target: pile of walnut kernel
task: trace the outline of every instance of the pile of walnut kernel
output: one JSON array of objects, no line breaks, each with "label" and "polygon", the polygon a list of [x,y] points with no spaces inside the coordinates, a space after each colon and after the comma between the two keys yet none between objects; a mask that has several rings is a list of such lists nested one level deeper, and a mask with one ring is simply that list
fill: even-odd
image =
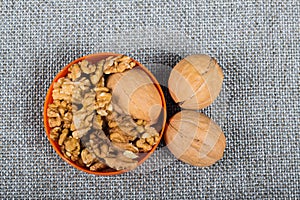
[{"label": "pile of walnut kernel", "polygon": [[136,64],[130,57],[124,56],[112,56],[102,60],[95,64],[89,63],[86,59],[80,62],[71,66],[68,70],[67,76],[59,79],[54,83],[52,95],[53,99],[53,103],[48,105],[47,113],[49,125],[51,129],[50,134],[50,138],[59,144],[62,154],[68,159],[83,167],[85,167],[93,171],[98,171],[130,169],[136,168],[140,152],[149,152],[159,139],[159,134],[156,129],[149,125],[149,122],[139,119],[134,119],[130,116],[115,112],[111,103],[112,97],[112,91],[105,86],[105,78],[111,74],[116,73],[120,73],[133,68]]}]

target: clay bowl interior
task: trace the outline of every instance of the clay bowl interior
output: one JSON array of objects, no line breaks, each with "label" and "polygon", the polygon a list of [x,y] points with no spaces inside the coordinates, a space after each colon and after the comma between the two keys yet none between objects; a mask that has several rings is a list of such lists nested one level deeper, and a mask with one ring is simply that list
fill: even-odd
[{"label": "clay bowl interior", "polygon": [[[57,142],[51,139],[50,138],[50,132],[51,128],[49,126],[48,122],[47,111],[48,105],[52,103],[53,101],[52,95],[53,85],[59,78],[64,77],[68,74],[68,68],[74,64],[79,62],[83,60],[87,60],[92,63],[95,63],[110,56],[118,56],[122,54],[110,53],[96,53],[98,54],[93,54],[81,57],[77,59],[70,63],[61,70],[56,76],[52,82],[48,90],[45,101],[44,106],[44,125],[47,137],[57,154],[65,161],[69,164],[78,169],[87,173],[106,176],[107,175],[114,175],[121,174],[130,170],[119,170],[99,172],[92,171],[87,168],[79,166],[74,162],[68,159],[63,155]],[[133,61],[136,62],[136,66],[143,70],[152,80],[158,91],[161,97],[162,107],[162,112],[159,120],[160,124],[158,125],[161,129],[160,134],[159,141],[161,140],[165,127],[166,119],[166,104],[163,92],[157,80],[147,68],[137,61],[135,60]],[[142,164],[155,150],[158,146],[159,142],[158,143],[154,145],[150,152],[144,153],[139,154],[138,166]]]}]

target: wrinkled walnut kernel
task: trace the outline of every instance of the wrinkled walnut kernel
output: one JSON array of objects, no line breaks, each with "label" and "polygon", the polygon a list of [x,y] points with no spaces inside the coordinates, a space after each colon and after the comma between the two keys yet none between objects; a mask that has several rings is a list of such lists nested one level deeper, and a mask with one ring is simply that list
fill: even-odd
[{"label": "wrinkled walnut kernel", "polygon": [[147,143],[145,139],[141,138],[143,139],[139,139],[136,143],[136,146],[141,149],[142,149],[143,152],[147,152],[151,150],[152,148],[152,146]]},{"label": "wrinkled walnut kernel", "polygon": [[105,164],[101,162],[98,162],[96,163],[91,166],[90,165],[90,170],[93,171],[99,171],[104,169],[107,168],[107,164],[106,166]]},{"label": "wrinkled walnut kernel", "polygon": [[51,139],[56,141],[59,137],[61,130],[61,128],[60,127],[56,127],[52,129],[51,129],[50,133],[50,137]]},{"label": "wrinkled walnut kernel", "polygon": [[130,151],[134,153],[139,153],[139,149],[136,147],[131,143],[123,143],[113,142],[113,144],[117,147],[121,148],[121,149]]},{"label": "wrinkled walnut kernel", "polygon": [[96,87],[94,90],[96,94],[96,99],[95,106],[94,106],[97,112],[100,116],[106,116],[112,111],[111,100],[112,96],[108,88],[105,87],[100,85],[101,86]]},{"label": "wrinkled walnut kernel", "polygon": [[123,72],[128,69],[132,69],[136,64],[137,63],[133,62],[131,58],[127,56],[119,56],[115,57],[111,56],[106,59],[103,68],[105,70],[103,70],[105,74],[118,73]]},{"label": "wrinkled walnut kernel", "polygon": [[96,157],[85,148],[85,149],[82,150],[81,155],[82,160],[84,164],[88,167],[96,161]]},{"label": "wrinkled walnut kernel", "polygon": [[54,118],[50,118],[48,119],[49,125],[51,128],[58,127],[61,125],[61,118],[60,117],[56,117]]},{"label": "wrinkled walnut kernel", "polygon": [[68,133],[69,135],[69,130],[67,129],[63,129],[63,130],[59,138],[58,144],[61,146],[64,142],[67,137]]},{"label": "wrinkled walnut kernel", "polygon": [[127,148],[123,148],[131,142],[132,142],[137,138],[141,138],[136,141],[136,148],[138,147],[142,152],[146,152],[150,151],[155,144],[159,141],[159,133],[154,129],[156,128],[151,127],[142,120],[138,120],[134,121],[130,116],[118,116],[117,113],[112,113],[113,117],[112,116],[108,116],[107,120],[109,120],[108,124],[111,129],[110,130],[110,140],[114,142],[123,149],[130,150],[128,145]]},{"label": "wrinkled walnut kernel", "polygon": [[71,73],[68,73],[68,78],[69,78],[73,81],[74,81],[80,77],[81,75],[81,70],[78,64],[75,64],[73,65],[67,70]]}]

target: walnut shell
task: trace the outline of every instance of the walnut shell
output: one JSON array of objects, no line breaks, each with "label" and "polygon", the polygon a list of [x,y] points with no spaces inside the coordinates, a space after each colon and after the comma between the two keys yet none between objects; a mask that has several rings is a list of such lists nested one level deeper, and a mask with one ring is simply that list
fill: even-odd
[{"label": "walnut shell", "polygon": [[176,114],[171,118],[165,133],[165,140],[167,145],[169,149],[175,156],[175,157],[184,162],[193,165],[202,167],[209,166],[213,164],[222,158],[223,154],[226,144],[226,140],[224,134],[219,126],[211,119],[204,114],[189,110],[184,110]]},{"label": "walnut shell", "polygon": [[150,122],[150,124],[155,124],[157,121],[162,110],[162,100],[160,95],[158,91],[150,77],[142,69],[134,68],[121,73],[116,73],[109,76],[107,83],[107,87],[112,90],[112,103],[116,111],[120,109],[125,113],[130,115],[136,119],[141,119]]},{"label": "walnut shell", "polygon": [[169,90],[172,97],[176,103],[179,103],[180,107],[187,109],[200,109],[204,108],[208,106],[216,99],[219,94],[221,90],[224,76],[222,70],[215,59],[207,55],[202,55],[192,55],[187,57],[182,60],[175,66],[171,72],[168,83]]}]

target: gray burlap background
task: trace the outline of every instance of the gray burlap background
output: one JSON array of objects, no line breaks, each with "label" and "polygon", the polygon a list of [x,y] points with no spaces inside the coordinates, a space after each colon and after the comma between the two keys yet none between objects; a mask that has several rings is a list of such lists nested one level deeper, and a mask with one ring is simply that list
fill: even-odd
[{"label": "gray burlap background", "polygon": [[[76,2],[51,0],[47,1],[6,1],[0,0],[0,7],[0,69],[1,77],[0,81],[1,181],[1,199],[50,199],[197,199],[201,198],[218,199],[299,199],[299,164],[299,103],[300,31],[299,23],[300,13],[300,5],[298,0],[284,1],[199,1],[111,1],[80,1]],[[203,111],[217,122],[223,129],[227,138],[227,145],[224,158],[216,164],[207,168],[192,167],[176,160],[162,144],[150,160],[133,172],[111,177],[103,177],[86,174],[70,166],[59,158],[50,145],[45,134],[42,117],[44,99],[48,88],[56,73],[72,60],[87,54],[108,51],[122,53],[132,56],[150,68],[162,85],[166,84],[171,67],[182,58],[190,54],[199,53],[207,53],[217,58],[225,73],[224,86],[220,96],[214,104]],[[170,97],[166,96],[168,100],[168,114],[174,114],[177,110],[171,102]]]}]

